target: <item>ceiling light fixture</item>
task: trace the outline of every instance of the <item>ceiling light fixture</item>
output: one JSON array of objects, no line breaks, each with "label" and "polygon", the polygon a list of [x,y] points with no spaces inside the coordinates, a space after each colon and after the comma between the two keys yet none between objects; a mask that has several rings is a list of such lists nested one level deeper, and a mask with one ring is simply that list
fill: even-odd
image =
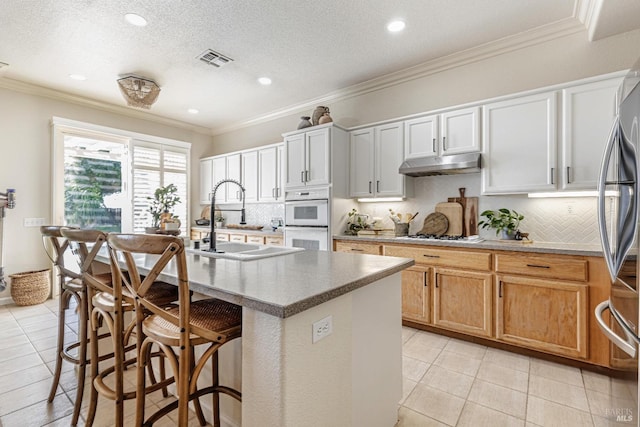
[{"label": "ceiling light fixture", "polygon": [[69,77],[70,78],[74,80],[80,81],[84,81],[88,79],[83,75],[79,74],[70,74]]},{"label": "ceiling light fixture", "polygon": [[140,27],[143,27],[147,25],[147,20],[143,17],[137,14],[133,13],[126,13],[124,17],[126,21],[132,25]]},{"label": "ceiling light fixture", "polygon": [[261,84],[266,86],[271,85],[272,81],[270,78],[266,77],[260,77],[259,79],[258,77],[258,82]]},{"label": "ceiling light fixture", "polygon": [[193,114],[198,114],[199,112],[199,110],[194,108],[190,108],[186,111],[188,111],[188,113]]},{"label": "ceiling light fixture", "polygon": [[403,30],[404,30],[405,26],[406,26],[404,21],[398,20],[397,20],[390,22],[387,26],[387,30],[390,32],[399,32]]},{"label": "ceiling light fixture", "polygon": [[129,75],[117,80],[118,85],[123,96],[127,102],[128,107],[129,106],[146,109],[150,109],[151,105],[156,101],[161,89],[153,80],[132,75]]}]

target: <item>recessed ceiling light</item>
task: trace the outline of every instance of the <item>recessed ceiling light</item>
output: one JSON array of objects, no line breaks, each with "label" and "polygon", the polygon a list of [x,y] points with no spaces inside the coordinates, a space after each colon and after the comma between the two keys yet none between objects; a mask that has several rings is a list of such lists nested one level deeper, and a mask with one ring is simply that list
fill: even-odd
[{"label": "recessed ceiling light", "polygon": [[186,111],[188,111],[188,113],[193,114],[198,114],[199,112],[199,110],[194,108],[190,108]]},{"label": "recessed ceiling light", "polygon": [[147,25],[147,20],[143,17],[137,14],[131,13],[127,13],[129,14],[125,14],[125,20],[129,23],[136,26],[142,27]]},{"label": "recessed ceiling light", "polygon": [[86,76],[79,74],[70,74],[69,77],[70,78],[74,80],[83,81],[87,80]]},{"label": "recessed ceiling light", "polygon": [[263,85],[269,85],[273,82],[272,81],[270,78],[266,77],[260,77],[259,79],[258,77],[258,82]]},{"label": "recessed ceiling light", "polygon": [[387,25],[387,30],[390,32],[398,32],[402,31],[405,27],[405,22],[400,20],[396,20],[391,22]]}]

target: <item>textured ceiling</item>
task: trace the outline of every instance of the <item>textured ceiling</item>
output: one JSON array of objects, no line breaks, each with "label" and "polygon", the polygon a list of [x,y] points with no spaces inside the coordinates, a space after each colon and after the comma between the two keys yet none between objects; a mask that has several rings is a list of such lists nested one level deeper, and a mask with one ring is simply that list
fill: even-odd
[{"label": "textured ceiling", "polygon": [[[118,76],[134,73],[156,80],[163,90],[151,114],[217,130],[232,128],[250,120],[308,103],[327,94],[448,55],[526,32],[555,25],[581,25],[577,11],[586,0],[324,0],[320,1],[264,0],[202,0],[198,1],[154,0],[137,1],[125,0],[1,0],[0,27],[0,61],[10,65],[0,72],[0,79],[24,82],[118,106],[126,106],[116,84]],[[215,68],[199,61],[195,58],[206,49],[213,49],[235,60],[221,68]],[[126,23],[122,16],[131,11],[148,19],[148,26],[141,28]],[[392,35],[385,30],[386,24],[397,17],[408,23],[404,32]],[[265,87],[257,84],[256,79],[263,75],[271,77],[273,85]],[[75,73],[86,75],[87,81],[72,81],[68,76]],[[187,114],[187,108],[199,109],[199,115]]]}]

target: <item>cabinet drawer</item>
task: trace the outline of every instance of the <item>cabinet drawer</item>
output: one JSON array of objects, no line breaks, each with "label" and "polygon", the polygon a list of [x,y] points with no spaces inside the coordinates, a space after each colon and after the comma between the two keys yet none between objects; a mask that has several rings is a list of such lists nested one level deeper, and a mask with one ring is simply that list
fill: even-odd
[{"label": "cabinet drawer", "polygon": [[277,236],[269,236],[265,237],[265,244],[268,245],[279,246],[283,246],[283,237]]},{"label": "cabinet drawer", "polygon": [[554,279],[581,281],[588,281],[588,263],[586,259],[569,258],[560,256],[548,257],[550,256],[539,256],[508,254],[495,254],[496,272],[501,273],[507,273]]},{"label": "cabinet drawer", "polygon": [[229,241],[234,242],[245,242],[245,237],[247,237],[243,234],[229,234]]},{"label": "cabinet drawer", "polygon": [[384,254],[388,256],[393,256],[409,258],[413,258],[417,264],[424,264],[434,266],[442,266],[453,267],[461,269],[470,269],[488,271],[491,269],[491,254],[487,252],[480,252],[460,250],[448,250],[407,246],[401,246],[385,245]]},{"label": "cabinet drawer", "polygon": [[247,235],[246,238],[246,242],[249,243],[264,244],[264,238],[263,236],[253,235]]},{"label": "cabinet drawer", "polygon": [[367,243],[349,242],[336,242],[335,249],[336,252],[344,252],[357,253],[378,255],[382,255],[382,245],[376,244]]},{"label": "cabinet drawer", "polygon": [[216,241],[229,241],[229,234],[227,233],[216,233]]}]

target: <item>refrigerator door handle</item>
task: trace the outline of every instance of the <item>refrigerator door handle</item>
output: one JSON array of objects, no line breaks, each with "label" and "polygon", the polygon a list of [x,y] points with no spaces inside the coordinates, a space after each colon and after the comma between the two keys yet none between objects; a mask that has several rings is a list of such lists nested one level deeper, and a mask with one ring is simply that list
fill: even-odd
[{"label": "refrigerator door handle", "polygon": [[[625,325],[618,321],[618,320],[610,306],[609,300],[599,303],[595,310],[595,315],[598,325],[607,338],[623,351],[631,357],[636,357],[636,344],[635,346],[636,339],[634,339],[633,334],[626,329]],[[605,310],[610,310],[613,318],[619,323],[626,336],[626,340],[618,335],[607,325],[602,316]]]}]

